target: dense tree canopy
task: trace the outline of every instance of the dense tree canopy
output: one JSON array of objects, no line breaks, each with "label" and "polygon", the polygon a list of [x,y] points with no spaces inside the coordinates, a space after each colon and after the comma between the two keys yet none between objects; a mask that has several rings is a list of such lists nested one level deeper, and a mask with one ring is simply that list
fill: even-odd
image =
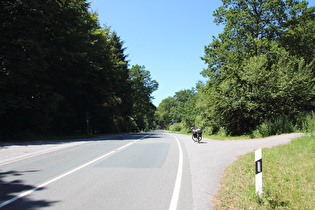
[{"label": "dense tree canopy", "polygon": [[161,128],[168,128],[171,124],[176,123],[182,123],[185,127],[190,127],[195,124],[195,119],[197,116],[197,110],[195,107],[196,100],[197,98],[196,91],[193,87],[192,89],[188,89],[177,92],[175,94],[173,97],[169,97],[163,100],[159,105],[157,109],[155,114],[155,118],[157,125]]},{"label": "dense tree canopy", "polygon": [[[204,60],[209,66],[202,73],[210,78],[204,90],[212,94],[207,94],[209,107],[203,111],[216,120],[209,125],[218,128],[222,127],[232,134],[240,134],[249,132],[264,121],[279,116],[287,115],[292,117],[299,113],[312,110],[314,106],[314,49],[307,50],[306,54],[303,48],[309,49],[306,45],[315,43],[306,41],[304,37],[314,37],[313,29],[305,30],[309,22],[315,23],[314,9],[307,9],[307,1],[287,1],[279,0],[275,1],[267,0],[254,1],[250,0],[224,0],[223,5],[214,13],[217,23],[225,24],[224,33],[220,34],[205,50]],[[291,44],[295,35],[304,40],[299,46]],[[306,34],[297,35],[298,30],[303,30]],[[306,23],[296,23],[305,19],[307,19]]]},{"label": "dense tree canopy", "polygon": [[151,101],[152,97],[151,95],[158,87],[158,83],[154,80],[152,80],[150,73],[144,66],[134,65],[130,70],[130,80],[132,93],[131,98],[134,102],[132,106],[132,115],[137,125],[140,130],[153,129],[155,126],[154,117],[155,107]]},{"label": "dense tree canopy", "polygon": [[0,17],[1,21],[0,42],[0,137],[24,136],[28,134],[67,134],[89,132],[119,132],[144,130],[152,128],[157,124],[161,128],[166,128],[176,121],[187,129],[194,125],[201,127],[212,133],[223,130],[232,135],[250,133],[265,122],[280,118],[294,121],[298,115],[312,111],[315,107],[315,7],[309,7],[306,0],[222,0],[223,5],[214,12],[216,24],[224,24],[224,31],[205,47],[205,55],[201,58],[208,66],[200,73],[208,79],[205,83],[198,83],[195,88],[176,92],[174,96],[164,99],[156,110],[152,102],[152,94],[158,87],[158,83],[151,78],[150,72],[140,65],[129,66],[123,40],[108,27],[100,27],[97,13],[89,11],[89,4],[84,0],[51,0],[43,1],[1,0],[0,5]]},{"label": "dense tree canopy", "polygon": [[[99,26],[97,14],[89,11],[89,4],[84,0],[70,0],[66,1],[54,0],[41,1],[37,0],[24,1],[18,0],[4,0],[0,2],[1,15],[0,50],[0,136],[8,137],[19,133],[22,137],[26,134],[63,134],[89,132],[113,132],[145,129],[149,126],[138,125],[132,119],[138,117],[141,109],[136,108],[140,105],[146,109],[147,113],[154,112],[155,108],[150,101],[152,98],[150,94],[157,89],[157,81],[151,81],[149,71],[141,75],[141,79],[152,83],[150,89],[146,91],[146,104],[140,103],[138,98],[132,95],[138,95],[138,88],[149,89],[146,83],[137,83],[136,76],[131,74],[124,50],[123,43],[118,35],[109,28],[103,28]],[[146,121],[153,121],[153,116],[146,115]]]},{"label": "dense tree canopy", "polygon": [[[195,104],[189,108],[191,113],[196,109],[195,124],[208,130],[210,134],[222,130],[229,134],[238,135],[251,132],[264,122],[283,117],[290,121],[294,121],[298,115],[312,111],[315,107],[315,30],[315,7],[308,7],[308,1],[286,0],[222,0],[223,4],[214,13],[216,23],[225,25],[224,32],[213,38],[213,40],[205,49],[205,54],[202,58],[208,66],[200,73],[208,79],[206,83],[197,85],[197,91],[194,95]],[[174,97],[171,101],[170,97],[161,102],[156,114],[160,122],[168,121],[173,112],[171,108],[165,108],[171,104],[175,107],[182,103],[180,98]],[[175,109],[180,112],[181,119],[190,118],[188,113],[178,107]],[[184,125],[187,127],[192,125]]]}]

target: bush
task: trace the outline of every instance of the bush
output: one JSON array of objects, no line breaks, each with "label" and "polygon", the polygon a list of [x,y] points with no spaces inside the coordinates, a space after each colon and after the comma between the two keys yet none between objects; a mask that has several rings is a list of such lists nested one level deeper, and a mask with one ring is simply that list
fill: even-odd
[{"label": "bush", "polygon": [[185,127],[181,129],[180,133],[187,134],[191,133],[191,129],[186,127]]},{"label": "bush", "polygon": [[269,135],[270,131],[268,124],[268,123],[265,122],[261,124],[262,125],[257,126],[256,130],[253,131],[254,138],[255,137],[257,138],[262,137],[267,137]]},{"label": "bush", "polygon": [[220,127],[219,131],[217,133],[218,135],[223,137],[227,136],[227,131],[222,127]]},{"label": "bush", "polygon": [[258,126],[256,128],[253,132],[253,136],[256,137],[265,137],[273,135],[277,135],[285,133],[299,132],[303,132],[310,133],[315,132],[315,112],[310,112],[312,113],[305,114],[301,114],[294,117],[282,116],[276,118],[272,120],[267,120]]},{"label": "bush", "polygon": [[315,113],[313,112],[311,112],[311,113],[307,115],[304,119],[304,120],[302,124],[302,128],[303,132],[308,133],[314,133],[315,131]]},{"label": "bush", "polygon": [[295,127],[294,122],[297,120],[293,120],[286,116],[281,116],[279,117],[278,117],[273,120],[268,120],[259,125],[253,133],[256,137],[264,137],[286,133],[291,133],[295,131],[296,130]]},{"label": "bush", "polygon": [[202,130],[203,132],[203,134],[208,135],[212,135],[213,133],[213,127],[209,126],[207,126]]},{"label": "bush", "polygon": [[169,125],[169,130],[172,132],[178,132],[182,130],[183,128],[184,130],[184,127],[182,123],[178,123],[174,124],[170,126]]}]

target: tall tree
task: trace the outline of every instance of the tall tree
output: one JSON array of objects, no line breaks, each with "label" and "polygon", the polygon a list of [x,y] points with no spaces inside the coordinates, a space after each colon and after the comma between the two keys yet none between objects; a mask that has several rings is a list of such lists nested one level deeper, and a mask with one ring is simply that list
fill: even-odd
[{"label": "tall tree", "polygon": [[182,90],[180,91],[175,93],[174,98],[176,102],[176,108],[175,119],[176,119],[180,122],[182,122],[185,127],[189,128],[195,125],[195,119],[197,115],[197,114],[195,106],[196,100],[196,93],[194,88],[191,89]]},{"label": "tall tree", "polygon": [[167,129],[173,122],[174,119],[176,119],[176,102],[174,98],[175,97],[170,97],[163,99],[160,104],[159,104],[155,113],[155,119],[157,123],[158,126],[163,129]]},{"label": "tall tree", "polygon": [[129,78],[129,73],[127,57],[125,53],[125,49],[123,46],[124,42],[120,38],[115,32],[112,32],[110,40],[110,52],[114,73],[112,82],[114,87],[113,91],[115,94],[115,117],[114,115],[115,120],[115,124],[116,130],[120,131],[130,128],[131,118],[132,102],[131,97],[132,93],[131,84]]},{"label": "tall tree", "polygon": [[296,5],[296,10],[292,12],[290,19],[285,23],[286,29],[283,34],[280,38],[281,45],[285,47],[287,51],[289,51],[291,55],[296,55],[300,57],[303,57],[306,63],[310,63],[314,60],[315,48],[315,26],[314,28],[315,22],[315,7],[308,8],[308,2],[304,1]]},{"label": "tall tree", "polygon": [[40,1],[33,0],[26,3],[18,0],[10,1],[5,0],[0,2],[1,14],[1,37],[0,42],[1,48],[0,61],[1,65],[0,90],[0,105],[1,109],[0,114],[1,133],[4,135],[12,133],[18,133],[24,131],[39,131],[47,129],[52,121],[51,114],[57,110],[62,96],[54,93],[53,88],[49,81],[49,68],[50,48],[47,35],[49,26],[53,24],[53,19],[47,18],[51,11],[54,15],[60,6],[55,1],[49,1],[49,5]]},{"label": "tall tree", "polygon": [[176,92],[173,97],[169,97],[163,100],[162,101],[157,108],[155,115],[158,126],[165,129],[169,127],[175,121],[178,123],[182,123],[183,127],[188,128],[188,129],[195,125],[195,122],[198,115],[198,110],[195,105],[197,98],[197,94],[195,88],[187,89]]},{"label": "tall tree", "polygon": [[133,103],[132,112],[132,116],[137,124],[138,129],[142,130],[149,129],[153,127],[155,107],[152,103],[152,98],[151,94],[158,88],[158,84],[156,80],[152,80],[150,72],[143,66],[138,65],[134,65],[130,70],[130,79],[132,91],[132,99]]},{"label": "tall tree", "polygon": [[[135,123],[132,119],[133,114],[140,115],[136,110],[145,105],[147,117],[154,109],[150,103],[150,95],[157,87],[157,83],[151,79],[149,73],[143,70],[139,70],[138,75],[129,74],[128,64],[124,50],[123,43],[115,32],[111,32],[109,28],[103,28],[99,26],[97,13],[89,12],[89,4],[84,0],[71,0],[67,1],[53,0],[41,1],[35,0],[25,1],[17,0],[9,1],[5,0],[0,2],[1,31],[0,65],[0,136],[8,136],[14,133],[35,133],[40,134],[85,132],[87,128],[100,132],[130,131],[130,124]],[[139,103],[132,95],[139,95],[137,85],[146,93],[141,96],[146,105]],[[142,121],[139,116],[137,121]],[[137,76],[140,75],[139,82]]]},{"label": "tall tree", "polygon": [[[306,56],[301,57],[301,54],[293,53],[297,49],[289,45],[283,46],[283,40],[287,40],[293,20],[301,20],[306,17],[313,18],[310,11],[305,7],[306,1],[261,0],[257,1],[249,0],[223,0],[223,6],[215,11],[216,22],[225,24],[224,33],[220,34],[205,49],[205,55],[202,59],[209,65],[201,74],[209,77],[206,87],[201,89],[207,97],[209,106],[203,112],[208,114],[207,118],[215,119],[210,126],[223,127],[231,134],[240,134],[251,131],[254,127],[263,121],[279,115],[294,115],[298,112],[310,110],[314,105],[313,91],[314,87],[314,79],[310,73],[314,67],[314,62]],[[313,50],[309,50],[307,54],[314,59]],[[289,101],[293,101],[289,106],[285,104]],[[302,104],[296,100],[303,100]]]}]

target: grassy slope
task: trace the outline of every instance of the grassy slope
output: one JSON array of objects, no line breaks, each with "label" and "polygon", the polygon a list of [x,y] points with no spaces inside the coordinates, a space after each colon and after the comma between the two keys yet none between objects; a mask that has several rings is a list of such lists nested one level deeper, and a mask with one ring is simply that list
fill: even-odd
[{"label": "grassy slope", "polygon": [[315,136],[310,137],[302,137],[291,141],[289,144],[276,147],[263,149],[263,192],[264,194],[262,199],[258,199],[255,193],[254,153],[249,153],[233,163],[227,168],[221,181],[221,186],[214,200],[215,205],[214,209],[315,209]]}]

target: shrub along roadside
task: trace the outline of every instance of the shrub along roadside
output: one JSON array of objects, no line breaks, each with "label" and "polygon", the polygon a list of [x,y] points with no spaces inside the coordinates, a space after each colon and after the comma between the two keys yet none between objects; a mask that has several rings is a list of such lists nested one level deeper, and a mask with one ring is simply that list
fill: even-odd
[{"label": "shrub along roadside", "polygon": [[[293,133],[297,132],[314,133],[315,131],[315,112],[311,112],[307,113],[301,113],[297,115],[293,116],[279,116],[269,120],[264,121],[263,123],[256,127],[256,129],[250,133],[239,136],[229,136],[227,131],[222,127],[218,129],[215,133],[213,127],[206,126],[201,128],[203,132],[203,136],[211,139],[222,140],[228,140],[245,139],[266,137],[274,135],[278,135],[286,133]],[[174,124],[168,127],[171,132],[178,132],[182,134],[191,134],[190,127],[188,129],[187,124],[181,123]]]},{"label": "shrub along roadside", "polygon": [[280,116],[276,117],[273,119],[264,121],[263,123],[256,127],[257,128],[253,131],[252,136],[257,138],[270,136],[273,135],[277,135],[285,133],[300,132],[306,132],[310,133],[315,131],[315,115],[314,111],[309,113],[302,113],[295,116]]},{"label": "shrub along roadside", "polygon": [[249,153],[233,163],[226,169],[222,179],[220,189],[214,199],[214,209],[272,209],[276,208],[287,209],[315,209],[315,179],[314,172],[315,164],[314,160],[315,156],[315,136],[307,136],[292,140],[289,144],[270,148],[263,149],[263,198],[259,200],[255,193],[254,153]]}]

